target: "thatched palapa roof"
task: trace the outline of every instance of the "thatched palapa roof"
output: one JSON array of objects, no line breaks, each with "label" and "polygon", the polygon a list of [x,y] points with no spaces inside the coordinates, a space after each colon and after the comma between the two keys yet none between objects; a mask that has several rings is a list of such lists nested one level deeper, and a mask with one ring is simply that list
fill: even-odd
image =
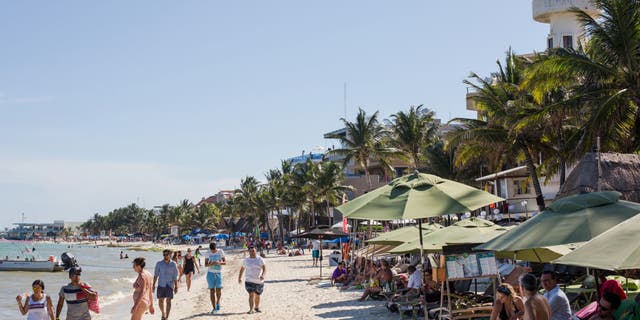
[{"label": "thatched palapa roof", "polygon": [[[600,163],[602,175],[600,182],[600,191],[613,190],[623,193],[621,199],[636,202],[640,202],[640,155],[632,154],[608,153],[600,153]],[[596,153],[587,153],[572,171],[558,193],[556,199],[575,194],[598,191],[598,165]]]}]

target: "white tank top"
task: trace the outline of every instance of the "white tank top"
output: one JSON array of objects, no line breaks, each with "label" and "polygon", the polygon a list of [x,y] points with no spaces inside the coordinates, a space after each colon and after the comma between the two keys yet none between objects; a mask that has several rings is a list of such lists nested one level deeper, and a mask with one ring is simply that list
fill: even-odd
[{"label": "white tank top", "polygon": [[42,298],[37,301],[33,301],[31,296],[29,296],[28,307],[28,313],[27,320],[49,320],[46,304],[46,294],[43,293]]}]

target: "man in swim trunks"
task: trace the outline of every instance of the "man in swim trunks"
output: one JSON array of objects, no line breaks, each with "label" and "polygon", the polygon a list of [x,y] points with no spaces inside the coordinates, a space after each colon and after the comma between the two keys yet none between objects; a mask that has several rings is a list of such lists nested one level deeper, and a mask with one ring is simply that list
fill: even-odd
[{"label": "man in swim trunks", "polygon": [[256,312],[261,313],[260,304],[260,295],[262,294],[264,286],[264,277],[266,269],[264,261],[262,257],[258,256],[254,247],[249,247],[249,257],[244,261],[239,273],[238,279],[238,283],[242,283],[242,276],[246,269],[245,284],[245,290],[250,294],[249,303],[250,308],[248,314]]},{"label": "man in swim trunks", "polygon": [[221,266],[226,264],[226,258],[223,250],[215,248],[217,243],[213,242],[209,244],[210,250],[210,254],[205,260],[205,267],[208,267],[207,278],[208,287],[210,290],[210,298],[213,309],[210,314],[214,314],[221,309],[220,308],[221,291],[223,287],[222,282],[222,277]]},{"label": "man in swim trunks", "polygon": [[315,239],[313,241],[312,239],[311,246],[312,251],[313,265],[311,266],[319,266],[320,254],[320,246],[321,244],[319,240]]}]

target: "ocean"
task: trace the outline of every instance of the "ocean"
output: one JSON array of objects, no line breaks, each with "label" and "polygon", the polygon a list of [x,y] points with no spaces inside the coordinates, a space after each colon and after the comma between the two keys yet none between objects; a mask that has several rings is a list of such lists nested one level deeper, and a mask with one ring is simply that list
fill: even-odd
[{"label": "ocean", "polygon": [[[81,280],[88,283],[98,291],[101,310],[101,314],[95,314],[92,319],[128,319],[130,315],[130,310],[133,304],[132,297],[133,290],[132,285],[138,274],[132,269],[132,259],[138,257],[143,257],[147,258],[145,269],[152,273],[156,262],[162,259],[161,252],[139,251],[128,251],[121,248],[98,247],[88,245],[18,242],[0,242],[0,258],[7,256],[14,258],[22,253],[26,248],[30,250],[35,247],[35,254],[45,260],[51,255],[56,256],[60,261],[60,255],[64,252],[72,253],[83,270]],[[31,285],[34,280],[39,279],[45,282],[45,293],[51,296],[54,309],[58,300],[58,293],[61,287],[69,282],[68,272],[30,272],[0,271],[0,319],[16,319],[27,318],[21,315],[17,307],[16,296],[21,294],[32,293]],[[120,259],[120,250],[129,255],[129,259]],[[66,314],[66,303],[61,317]]]}]

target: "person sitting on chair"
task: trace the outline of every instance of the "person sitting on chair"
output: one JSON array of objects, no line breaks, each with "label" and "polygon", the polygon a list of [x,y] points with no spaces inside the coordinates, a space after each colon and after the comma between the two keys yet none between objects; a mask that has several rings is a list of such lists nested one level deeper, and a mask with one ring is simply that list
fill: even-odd
[{"label": "person sitting on chair", "polygon": [[604,292],[598,303],[598,312],[592,316],[589,320],[613,320],[614,318],[613,316],[616,311],[620,305],[621,301],[619,295],[609,292]]},{"label": "person sitting on chair", "polygon": [[372,279],[370,286],[366,288],[362,296],[358,301],[363,301],[367,298],[371,296],[376,295],[381,292],[386,285],[390,285],[391,281],[392,281],[393,275],[386,260],[381,260],[381,268]]},{"label": "person sitting on chair", "polygon": [[525,307],[522,298],[517,295],[514,289],[510,284],[502,283],[496,288],[497,294],[490,318],[490,320],[506,320],[521,319],[524,314]]}]

